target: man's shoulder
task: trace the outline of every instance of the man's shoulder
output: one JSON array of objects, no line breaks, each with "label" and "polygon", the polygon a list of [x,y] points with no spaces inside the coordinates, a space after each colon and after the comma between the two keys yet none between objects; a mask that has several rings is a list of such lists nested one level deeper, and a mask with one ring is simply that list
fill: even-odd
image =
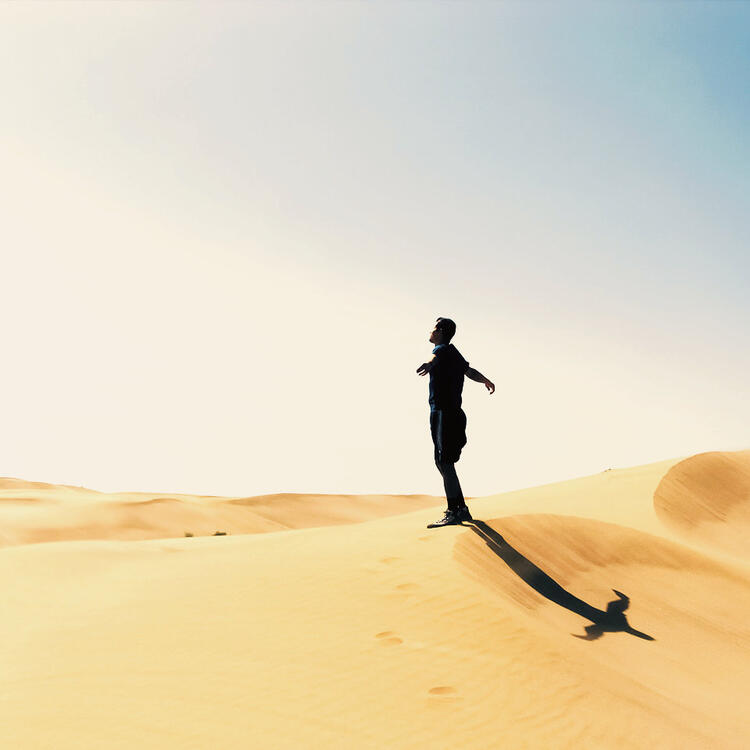
[{"label": "man's shoulder", "polygon": [[432,350],[435,357],[438,362],[442,362],[454,364],[459,364],[462,366],[468,365],[468,363],[464,358],[456,347],[452,344],[442,344],[437,346]]},{"label": "man's shoulder", "polygon": [[465,359],[457,348],[451,344],[451,350],[450,354],[452,359],[455,363],[457,367],[464,371],[468,369],[469,363]]}]

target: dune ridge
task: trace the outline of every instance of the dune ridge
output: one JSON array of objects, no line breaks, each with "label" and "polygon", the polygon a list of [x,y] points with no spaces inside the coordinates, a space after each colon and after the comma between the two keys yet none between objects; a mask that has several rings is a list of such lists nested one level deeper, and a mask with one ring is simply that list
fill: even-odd
[{"label": "dune ridge", "polygon": [[750,455],[750,451],[732,452],[708,452],[691,457],[672,467],[659,483],[654,495],[654,504],[657,515],[662,522],[688,540],[704,542],[732,555],[750,559]]},{"label": "dune ridge", "polygon": [[226,497],[179,494],[121,493],[105,493],[74,487],[2,478],[0,486],[0,546],[71,540],[129,540],[162,539],[185,536],[207,536],[219,531],[228,534],[253,534],[311,527],[356,523],[439,505],[443,502],[442,498],[425,495],[354,495],[281,493],[249,497]]},{"label": "dune ridge", "polygon": [[[438,509],[426,507],[343,525],[319,525],[273,533],[127,541],[110,539],[10,545],[0,549],[0,571],[5,601],[0,657],[0,730],[10,747],[202,748],[219,741],[223,747],[418,748],[746,748],[749,738],[743,698],[750,675],[750,571],[746,560],[691,540],[660,510],[660,484],[685,461],[673,460],[472,500],[475,524],[431,530],[424,527]],[[303,498],[279,495],[218,505],[304,515]],[[160,513],[176,504],[144,495],[138,511]],[[328,513],[358,499],[315,497]],[[747,451],[710,464],[715,466],[747,467]],[[711,482],[705,491],[689,485],[702,506],[712,503]],[[670,511],[688,513],[673,492]],[[101,498],[121,512],[124,499]],[[59,504],[46,506],[39,513],[58,512]]]}]

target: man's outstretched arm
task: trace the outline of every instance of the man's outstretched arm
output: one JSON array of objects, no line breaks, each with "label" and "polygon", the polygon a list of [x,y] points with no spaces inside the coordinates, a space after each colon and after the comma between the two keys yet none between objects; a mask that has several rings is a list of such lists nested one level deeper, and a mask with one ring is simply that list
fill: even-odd
[{"label": "man's outstretched arm", "polygon": [[487,378],[474,368],[469,367],[465,374],[468,378],[476,382],[483,383],[486,387],[491,395],[495,390],[495,385]]},{"label": "man's outstretched arm", "polygon": [[440,356],[440,349],[438,352],[434,353],[431,359],[421,365],[417,370],[417,374],[424,376],[428,373],[439,364]]},{"label": "man's outstretched arm", "polygon": [[424,363],[417,368],[417,374],[423,376],[431,371],[435,365],[436,360],[436,356],[433,356],[432,359]]}]

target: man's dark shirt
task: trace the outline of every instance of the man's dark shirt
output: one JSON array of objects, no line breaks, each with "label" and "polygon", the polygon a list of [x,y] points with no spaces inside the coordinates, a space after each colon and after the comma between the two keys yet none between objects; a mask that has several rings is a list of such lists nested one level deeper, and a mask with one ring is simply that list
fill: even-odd
[{"label": "man's dark shirt", "polygon": [[457,410],[461,408],[464,375],[470,364],[465,360],[453,344],[442,344],[437,346],[432,350],[436,357],[433,366],[429,373],[430,378],[429,389],[429,403],[431,411],[444,410]]}]

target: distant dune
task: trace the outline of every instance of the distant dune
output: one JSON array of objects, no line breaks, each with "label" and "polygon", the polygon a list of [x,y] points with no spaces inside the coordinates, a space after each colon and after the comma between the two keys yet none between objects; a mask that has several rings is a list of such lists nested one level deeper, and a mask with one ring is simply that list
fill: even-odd
[{"label": "distant dune", "polygon": [[212,535],[218,530],[228,534],[251,534],[312,527],[356,523],[439,505],[445,501],[441,498],[424,495],[323,495],[285,493],[240,498],[190,495],[157,495],[145,493],[103,493],[81,488],[0,477],[0,546],[67,540],[139,540]]},{"label": "distant dune", "polygon": [[58,485],[41,482],[36,482],[13,478],[0,477],[0,490],[35,490],[39,489],[52,490],[58,490],[62,488],[69,489],[84,489],[82,488],[76,488],[65,485]]},{"label": "distant dune", "polygon": [[471,500],[475,523],[429,531],[424,525],[440,514],[443,499],[426,496],[271,495],[249,499],[130,493],[110,494],[11,479],[0,480],[0,576],[3,594],[3,636],[0,640],[0,736],[8,748],[301,748],[518,749],[723,748],[745,750],[750,742],[744,697],[750,680],[750,563],[747,552],[750,505],[750,451],[706,454]]}]

